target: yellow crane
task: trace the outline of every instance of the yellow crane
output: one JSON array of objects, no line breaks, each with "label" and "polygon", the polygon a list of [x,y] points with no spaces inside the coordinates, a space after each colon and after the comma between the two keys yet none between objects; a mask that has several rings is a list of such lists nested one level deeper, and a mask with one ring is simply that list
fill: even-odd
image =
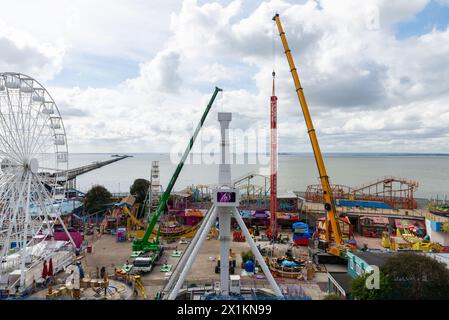
[{"label": "yellow crane", "polygon": [[324,207],[327,213],[327,218],[330,223],[334,237],[335,243],[333,246],[329,246],[330,238],[330,231],[327,222],[326,225],[326,242],[327,252],[336,256],[345,257],[347,249],[344,242],[338,221],[337,213],[334,201],[332,197],[332,192],[324,163],[323,158],[310,114],[306,99],[299,78],[288,44],[287,40],[280,21],[279,14],[276,14],[273,18],[278,28],[293,79],[296,91],[305,120],[315,159],[318,170],[323,191]]}]

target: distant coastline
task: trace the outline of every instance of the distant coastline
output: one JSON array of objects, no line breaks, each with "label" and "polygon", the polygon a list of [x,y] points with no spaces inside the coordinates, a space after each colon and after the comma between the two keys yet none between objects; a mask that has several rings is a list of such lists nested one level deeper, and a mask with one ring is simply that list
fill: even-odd
[{"label": "distant coastline", "polygon": [[[359,157],[421,157],[425,156],[438,157],[449,157],[449,153],[400,153],[378,152],[327,152],[329,153],[324,152],[323,155],[326,156],[336,156]],[[74,152],[71,154],[84,155],[111,155],[116,154],[139,155],[169,155],[169,152],[119,152],[121,153],[113,152]],[[280,152],[279,155],[283,155],[290,156],[288,155],[301,156],[313,156],[313,152]],[[193,154],[208,154],[206,153],[190,153]],[[244,153],[245,155],[250,154],[256,154],[254,153]]]}]

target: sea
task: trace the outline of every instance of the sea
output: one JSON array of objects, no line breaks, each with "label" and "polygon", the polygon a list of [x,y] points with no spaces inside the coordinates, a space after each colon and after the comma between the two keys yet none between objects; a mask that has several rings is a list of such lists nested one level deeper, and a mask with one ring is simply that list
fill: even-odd
[{"label": "sea", "polygon": [[[331,183],[355,187],[389,176],[404,178],[418,182],[416,197],[431,199],[437,198],[442,199],[449,195],[449,154],[388,154],[334,153],[324,155],[328,175]],[[111,193],[126,193],[135,179],[144,178],[149,180],[152,161],[159,161],[160,181],[164,189],[174,173],[179,158],[169,154],[159,153],[133,153],[130,157],[76,177],[76,189],[85,192],[94,185],[104,185]],[[278,159],[278,194],[282,196],[289,194],[294,191],[305,191],[309,184],[319,184],[318,173],[313,154],[304,153],[300,154],[279,154]],[[191,154],[183,168],[174,188],[175,192],[192,185],[213,185],[217,183],[218,177],[218,164],[212,163],[208,157],[203,158],[201,154]],[[264,157],[259,161],[254,161],[254,157],[247,155],[246,159],[233,160],[231,166],[233,180],[251,173],[269,174],[269,166],[268,157]],[[69,155],[69,167],[73,168],[89,164],[93,162],[112,159],[113,154],[99,153],[75,153]],[[264,178],[255,178],[251,183],[264,185]]]}]

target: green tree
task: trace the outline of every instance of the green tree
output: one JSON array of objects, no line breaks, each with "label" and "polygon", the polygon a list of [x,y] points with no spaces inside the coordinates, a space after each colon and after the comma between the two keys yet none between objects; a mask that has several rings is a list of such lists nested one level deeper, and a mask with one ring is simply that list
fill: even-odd
[{"label": "green tree", "polygon": [[379,289],[374,289],[376,288],[369,289],[366,284],[367,278],[372,274],[367,272],[366,272],[352,281],[352,285],[351,292],[354,297],[359,300],[384,300],[389,298],[391,294],[391,285],[388,278],[384,274],[383,272],[380,272],[379,283]]},{"label": "green tree", "polygon": [[130,188],[130,194],[134,196],[136,198],[136,202],[141,204],[144,203],[147,194],[150,186],[150,182],[148,180],[144,179],[136,179],[133,183]]},{"label": "green tree", "polygon": [[242,262],[243,263],[244,263],[248,260],[253,260],[254,262],[254,256],[251,250],[247,251],[245,251],[241,252]]},{"label": "green tree", "polygon": [[394,298],[412,300],[437,299],[447,299],[449,296],[449,271],[446,265],[428,256],[421,254],[408,252],[396,255],[388,259],[382,268],[382,270],[388,277],[392,286]]},{"label": "green tree", "polygon": [[84,204],[87,212],[92,213],[97,212],[103,209],[108,205],[111,204],[112,198],[112,194],[103,186],[99,185],[95,185],[85,194]]}]

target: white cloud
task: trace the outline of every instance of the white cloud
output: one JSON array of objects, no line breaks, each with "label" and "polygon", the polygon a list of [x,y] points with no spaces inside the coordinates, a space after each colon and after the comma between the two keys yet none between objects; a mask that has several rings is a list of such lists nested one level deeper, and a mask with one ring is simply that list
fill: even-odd
[{"label": "white cloud", "polygon": [[4,23],[0,23],[0,51],[1,55],[0,64],[0,70],[7,71],[15,71],[19,70],[23,73],[33,76],[37,76],[42,80],[50,79],[61,70],[64,53],[64,49],[55,45],[49,44],[41,43],[33,39],[31,35],[9,28]]},{"label": "white cloud", "polygon": [[140,75],[138,78],[127,81],[127,85],[141,90],[145,90],[165,92],[178,92],[181,84],[181,78],[178,72],[180,56],[178,52],[167,50],[158,53],[154,59],[140,66]]},{"label": "white cloud", "polygon": [[213,54],[215,49],[219,48],[227,45],[222,43],[222,37],[226,37],[230,19],[237,14],[241,6],[241,0],[233,1],[227,6],[223,6],[217,3],[210,3],[199,6],[196,0],[185,0],[179,14],[172,14],[170,28],[173,33],[173,37],[170,44],[177,47],[188,57],[196,57],[200,54]]},{"label": "white cloud", "polygon": [[[179,142],[185,143],[209,99],[215,85],[224,86],[225,92],[213,112],[221,108],[236,113],[232,125],[244,129],[256,123],[268,127],[273,59],[272,50],[275,42],[280,143],[284,151],[309,151],[310,147],[291,77],[278,35],[271,19],[275,12],[279,12],[296,63],[322,147],[323,151],[410,151],[449,152],[448,139],[449,97],[446,90],[449,77],[449,30],[434,31],[399,41],[395,36],[395,23],[412,19],[430,2],[426,0],[400,1],[377,0],[307,1],[301,4],[278,0],[261,2],[253,11],[246,11],[242,1],[200,4],[193,0],[186,0],[182,4],[174,2],[155,6],[139,1],[120,1],[112,5],[103,1],[84,1],[64,7],[57,1],[43,7],[50,8],[55,20],[44,19],[44,23],[35,29],[7,18],[10,27],[35,36],[37,45],[27,40],[22,45],[14,38],[13,50],[25,50],[27,57],[11,66],[24,69],[28,65],[37,66],[50,77],[61,69],[63,54],[94,54],[100,56],[113,56],[141,60],[139,75],[111,88],[50,88],[61,109],[67,126],[69,141],[74,151],[168,151],[167,147]],[[215,133],[216,119],[212,112],[206,124],[205,132]],[[51,50],[46,52],[40,43],[46,43]],[[36,6],[36,16],[43,13]],[[226,83],[236,89],[227,90]],[[21,5],[13,4],[17,11]],[[62,27],[54,28],[55,23]]]},{"label": "white cloud", "polygon": [[220,80],[228,80],[232,78],[234,70],[221,64],[217,63],[205,65],[198,70],[198,74],[194,80],[200,82],[216,82]]},{"label": "white cloud", "polygon": [[1,0],[0,19],[7,25],[32,35],[38,41],[44,43],[59,43],[70,50],[70,54],[84,54],[140,60],[159,51],[160,45],[168,35],[170,12],[179,8],[182,0],[151,1],[153,2],[134,0],[117,0],[112,3],[107,0],[79,0],[75,1],[45,0],[36,1],[32,0],[11,1]]}]

